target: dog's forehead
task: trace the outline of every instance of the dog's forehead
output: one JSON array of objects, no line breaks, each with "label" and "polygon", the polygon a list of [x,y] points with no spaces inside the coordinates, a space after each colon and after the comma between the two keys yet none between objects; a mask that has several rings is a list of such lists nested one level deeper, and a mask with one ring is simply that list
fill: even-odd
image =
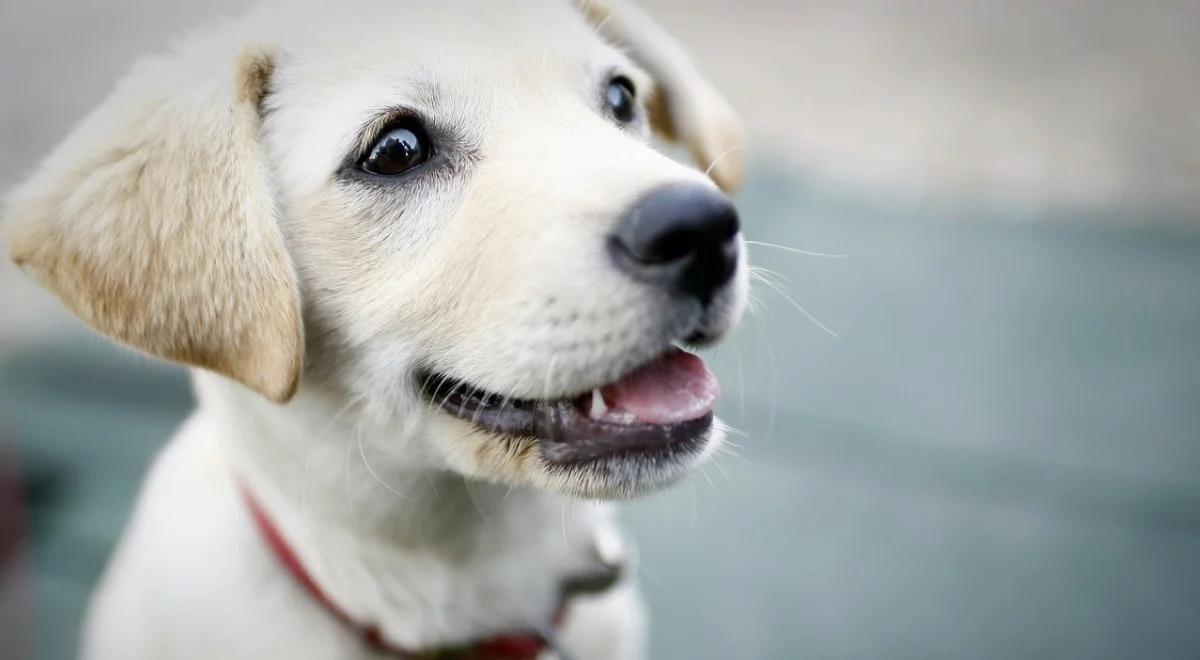
[{"label": "dog's forehead", "polygon": [[305,12],[290,17],[281,39],[296,79],[289,82],[297,86],[372,87],[382,100],[414,83],[435,81],[441,88],[472,87],[490,79],[496,89],[503,89],[502,78],[511,86],[534,81],[541,85],[554,84],[606,49],[605,43],[586,22],[570,0],[462,0],[447,2],[417,2],[356,0],[348,3],[321,3],[309,6]]},{"label": "dog's forehead", "polygon": [[[307,159],[326,159],[321,169],[329,171],[367,123],[384,111],[405,108],[436,117],[441,122],[482,129],[508,116],[531,115],[539,107],[561,106],[562,101],[583,99],[605,69],[620,64],[632,69],[631,63],[590,27],[571,0],[460,0],[452,2],[416,2],[358,0],[342,3],[315,3],[293,11],[273,27],[285,55],[279,63],[269,103],[275,124],[292,137],[289,149],[302,150]],[[314,176],[316,167],[303,168]]]}]

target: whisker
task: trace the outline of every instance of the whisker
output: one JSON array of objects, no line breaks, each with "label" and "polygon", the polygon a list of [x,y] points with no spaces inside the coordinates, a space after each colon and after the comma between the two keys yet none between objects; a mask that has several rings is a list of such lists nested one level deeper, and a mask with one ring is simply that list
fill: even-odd
[{"label": "whisker", "polygon": [[364,466],[372,477],[381,485],[388,490],[402,499],[408,501],[412,501],[412,498],[405,494],[400,492],[385,482],[375,471],[370,464],[365,454],[361,432],[357,436],[358,451]]},{"label": "whisker", "polygon": [[816,257],[837,259],[848,258],[849,254],[829,253],[806,250],[769,242],[753,240],[745,240],[746,245],[752,245],[771,248],[802,255]]},{"label": "whisker", "polygon": [[471,480],[465,477],[462,481],[469,499],[483,520],[490,520],[490,516],[486,513],[480,505],[471,487]]},{"label": "whisker", "polygon": [[791,284],[790,278],[778,272],[765,267],[755,266],[749,266],[749,272],[752,280],[771,281],[777,284]]},{"label": "whisker", "polygon": [[715,456],[713,460],[709,463],[718,470],[721,474],[723,478],[727,481],[729,480],[729,475],[728,473],[721,464],[719,460],[717,460]]},{"label": "whisker", "polygon": [[740,341],[735,346],[735,352],[737,359],[737,366],[736,370],[738,389],[738,405],[739,423],[745,423],[745,411],[746,401],[745,384],[744,363]]},{"label": "whisker", "polygon": [[665,584],[662,579],[648,568],[645,561],[633,562],[637,569],[638,574],[640,578],[645,580],[650,583],[661,586]]},{"label": "whisker", "polygon": [[467,383],[461,381],[456,383],[442,400],[439,405],[438,403],[434,409],[443,408],[447,405],[449,398],[455,395],[455,393]]},{"label": "whisker", "polygon": [[427,483],[431,490],[434,494],[435,498],[438,502],[443,502],[442,497],[434,482],[433,476],[430,470],[423,470]]},{"label": "whisker", "polygon": [[[699,522],[698,505],[696,486],[695,481],[692,480],[688,482],[689,484],[690,498],[692,510],[691,520],[690,523],[693,528],[697,526]],[[701,466],[700,470],[705,479],[708,480],[708,475]],[[713,485],[710,479],[709,481],[710,486]]]},{"label": "whisker", "polygon": [[[512,394],[507,394],[501,399],[500,409],[504,409],[512,402],[514,398]],[[493,422],[493,431],[495,431],[499,417],[497,417],[496,422]]]},{"label": "whisker", "polygon": [[708,166],[704,171],[704,175],[708,176],[718,163],[725,157],[734,152],[743,150],[745,147],[736,146],[727,149],[716,157]]},{"label": "whisker", "polygon": [[561,523],[561,533],[564,549],[569,547],[566,522],[567,515],[566,514],[567,504],[564,502],[560,503]]},{"label": "whisker", "polygon": [[483,411],[486,405],[489,404],[492,398],[492,394],[477,387],[476,390],[484,393],[483,399],[481,403],[482,405],[477,406],[475,411],[472,416],[471,421],[472,425],[477,425],[479,416]]},{"label": "whisker", "polygon": [[741,460],[742,457],[740,453],[731,448],[721,447],[716,450],[716,455],[722,457],[728,457],[735,460]]},{"label": "whisker", "polygon": [[308,508],[307,488],[312,460],[318,449],[322,447],[325,434],[348,409],[358,401],[357,396],[351,396],[347,402],[317,433],[312,444],[307,451],[302,476],[301,492],[302,516],[307,520],[310,516]]},{"label": "whisker", "polygon": [[[745,439],[749,439],[749,434],[745,431],[732,426],[723,422],[721,422],[716,425],[718,429],[725,433],[734,435]],[[723,443],[728,445],[739,446],[735,443],[727,439]]]},{"label": "whisker", "polygon": [[465,408],[469,400],[479,392],[480,388],[473,384],[462,398],[458,407],[457,417],[462,418],[464,413]]},{"label": "whisker", "polygon": [[[356,508],[354,504],[350,475],[350,468],[352,452],[354,446],[353,442],[347,442],[343,460],[343,480],[347,506],[351,521],[355,524],[359,522]],[[356,435],[361,432],[361,422],[355,424],[354,433]]]},{"label": "whisker", "polygon": [[769,310],[762,299],[758,295],[752,287],[748,292],[748,296],[747,300],[748,306],[748,310],[752,318],[758,319],[763,315],[769,315]]},{"label": "whisker", "polygon": [[436,385],[428,397],[428,401],[426,404],[427,412],[432,413],[436,412],[439,407],[437,402],[438,396],[442,388],[449,379],[444,376],[432,374],[425,379],[426,381],[422,388],[424,391],[428,391],[428,382],[430,378],[436,378]]},{"label": "whisker", "polygon": [[774,290],[782,297],[819,328],[834,338],[839,338],[838,334],[817,319],[800,305],[780,287],[771,281],[763,279],[763,282]]},{"label": "whisker", "polygon": [[757,333],[767,354],[771,374],[770,381],[771,390],[766,442],[770,443],[773,438],[776,422],[777,406],[778,372],[774,350],[770,337],[763,328],[760,317],[754,317],[753,321]]}]

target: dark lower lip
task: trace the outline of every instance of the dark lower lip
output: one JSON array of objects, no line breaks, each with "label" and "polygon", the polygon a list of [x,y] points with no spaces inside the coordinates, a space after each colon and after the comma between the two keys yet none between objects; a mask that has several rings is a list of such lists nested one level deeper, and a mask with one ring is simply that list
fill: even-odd
[{"label": "dark lower lip", "polygon": [[543,458],[553,465],[569,466],[624,456],[649,458],[699,450],[704,444],[715,419],[711,412],[696,419],[670,424],[620,424],[590,418],[570,399],[552,401],[518,400],[483,391],[447,377],[426,374],[420,377],[421,390],[425,398],[448,414],[472,423],[481,430],[507,436],[539,439]]}]

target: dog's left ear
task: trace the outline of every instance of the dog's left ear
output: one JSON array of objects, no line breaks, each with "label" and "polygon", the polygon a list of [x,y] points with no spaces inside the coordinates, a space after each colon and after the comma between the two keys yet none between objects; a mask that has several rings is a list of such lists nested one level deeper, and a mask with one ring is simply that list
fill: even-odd
[{"label": "dog's left ear", "polygon": [[656,91],[649,108],[653,126],[667,137],[685,143],[699,166],[706,169],[713,180],[726,192],[737,188],[743,180],[745,167],[744,152],[745,132],[739,119],[729,104],[697,70],[681,46],[641,10],[626,0],[574,0],[596,30],[612,38],[615,44],[628,50],[631,56],[655,78]]},{"label": "dog's left ear", "polygon": [[278,206],[259,138],[260,108],[274,65],[271,52],[256,48],[226,57],[168,55],[142,62],[10,198],[7,210],[9,249],[14,262],[55,293],[85,322],[113,339],[155,356],[219,372],[281,403],[295,392],[301,373],[304,346],[297,278],[284,242]]}]

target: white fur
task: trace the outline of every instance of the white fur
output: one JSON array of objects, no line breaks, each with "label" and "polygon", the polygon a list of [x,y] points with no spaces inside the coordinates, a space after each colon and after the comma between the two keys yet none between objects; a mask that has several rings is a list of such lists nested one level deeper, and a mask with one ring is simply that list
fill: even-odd
[{"label": "white fur", "polygon": [[[413,373],[422,366],[468,379],[480,387],[522,398],[559,398],[600,386],[657,354],[688,330],[724,331],[741,316],[746,284],[745,266],[705,314],[627,279],[610,266],[602,241],[622,211],[646,191],[675,182],[711,185],[701,172],[675,162],[647,146],[651,117],[622,130],[597,107],[607,72],[618,69],[644,91],[659,85],[655,124],[708,160],[740,143],[740,130],[727,105],[690,66],[680,49],[641,13],[622,2],[497,2],[413,3],[357,1],[266,6],[140,65],[9,200],[13,258],[93,326],[133,348],[194,366],[198,408],[158,458],[91,610],[82,655],[94,659],[374,657],[357,638],[302,590],[267,551],[238,492],[238,481],[253,492],[321,587],[354,619],[378,624],[391,643],[420,650],[547,624],[563,579],[598,568],[601,555],[623,554],[610,505],[573,497],[620,498],[673,482],[719,445],[714,436],[699,456],[603,474],[555,470],[525,441],[505,443],[429,406],[415,391]],[[382,111],[398,107],[418,112],[456,136],[443,166],[393,186],[362,184],[340,166]],[[638,658],[642,652],[644,620],[631,576],[610,593],[572,603],[564,643],[580,658]],[[710,168],[723,186],[741,179],[739,157]]]}]

